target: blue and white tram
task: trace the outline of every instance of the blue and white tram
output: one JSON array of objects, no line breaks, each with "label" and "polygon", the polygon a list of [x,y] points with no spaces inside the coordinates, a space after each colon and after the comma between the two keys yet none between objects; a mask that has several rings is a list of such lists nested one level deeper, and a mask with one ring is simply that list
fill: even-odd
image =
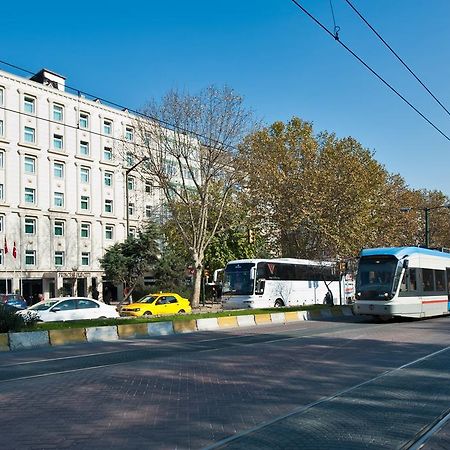
[{"label": "blue and white tram", "polygon": [[361,251],[358,267],[356,283],[356,296],[354,309],[356,314],[365,314],[386,317],[400,316],[418,318],[445,315],[450,314],[450,298],[449,294],[450,276],[450,253],[416,247],[398,247],[396,248],[383,248],[365,249]]}]

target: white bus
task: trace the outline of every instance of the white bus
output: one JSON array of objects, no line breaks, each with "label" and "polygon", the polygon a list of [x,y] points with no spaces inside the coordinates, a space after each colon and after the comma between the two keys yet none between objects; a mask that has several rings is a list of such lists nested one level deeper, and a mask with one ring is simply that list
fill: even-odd
[{"label": "white bus", "polygon": [[222,291],[222,305],[224,309],[258,308],[279,307],[299,305],[306,305],[319,303],[338,304],[343,297],[343,291],[336,265],[336,263],[288,258],[278,259],[249,259],[230,261],[225,267]]},{"label": "white bus", "polygon": [[439,251],[415,247],[400,247],[396,248],[379,248],[362,250],[358,266],[356,285],[355,313],[378,316],[384,318],[399,316],[418,318],[443,315],[449,314],[450,306],[449,284],[450,280],[450,254]]}]

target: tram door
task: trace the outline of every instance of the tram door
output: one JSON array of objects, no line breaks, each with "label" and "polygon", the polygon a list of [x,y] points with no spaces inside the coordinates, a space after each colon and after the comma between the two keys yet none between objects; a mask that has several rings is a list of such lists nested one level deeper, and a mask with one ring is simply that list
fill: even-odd
[{"label": "tram door", "polygon": [[448,303],[448,311],[450,311],[450,268],[448,268],[446,269],[447,281],[447,285]]}]

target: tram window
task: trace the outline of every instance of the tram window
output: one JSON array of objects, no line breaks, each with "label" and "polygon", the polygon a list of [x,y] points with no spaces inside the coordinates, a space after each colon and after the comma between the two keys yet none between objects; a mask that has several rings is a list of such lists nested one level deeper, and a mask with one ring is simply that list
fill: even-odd
[{"label": "tram window", "polygon": [[445,271],[443,270],[435,270],[436,292],[437,291],[441,292],[445,291]]},{"label": "tram window", "polygon": [[434,287],[433,270],[431,269],[422,269],[423,283],[423,291],[434,291]]},{"label": "tram window", "polygon": [[406,291],[407,289],[407,283],[408,275],[408,271],[405,271],[403,276],[402,279],[400,287],[400,292]]},{"label": "tram window", "polygon": [[416,269],[408,269],[409,275],[409,286],[408,290],[411,291],[415,291],[417,290],[417,286]]}]

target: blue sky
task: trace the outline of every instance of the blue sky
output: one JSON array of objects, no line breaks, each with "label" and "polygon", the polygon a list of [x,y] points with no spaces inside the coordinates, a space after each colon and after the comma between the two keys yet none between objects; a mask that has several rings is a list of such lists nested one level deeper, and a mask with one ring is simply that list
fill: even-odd
[{"label": "blue sky", "polygon": [[[68,85],[132,108],[140,108],[149,98],[159,97],[172,87],[194,91],[211,84],[229,85],[245,97],[246,103],[263,122],[285,121],[295,115],[314,123],[316,131],[325,130],[336,133],[338,137],[352,136],[375,153],[375,157],[391,172],[401,174],[412,188],[438,189],[450,196],[450,143],[391,92],[307,17],[289,0],[144,1],[128,0],[127,2],[95,1],[83,5],[66,2],[44,4],[32,1],[6,2],[2,5],[1,48],[0,59],[36,72],[45,67],[66,76]],[[406,61],[449,110],[450,104],[450,2],[446,0],[351,0],[355,6]],[[342,0],[332,0],[341,39],[380,73],[444,132],[450,136],[450,117],[434,102]],[[328,27],[333,27],[329,0],[297,0]],[[11,70],[1,65],[1,70]]]}]

